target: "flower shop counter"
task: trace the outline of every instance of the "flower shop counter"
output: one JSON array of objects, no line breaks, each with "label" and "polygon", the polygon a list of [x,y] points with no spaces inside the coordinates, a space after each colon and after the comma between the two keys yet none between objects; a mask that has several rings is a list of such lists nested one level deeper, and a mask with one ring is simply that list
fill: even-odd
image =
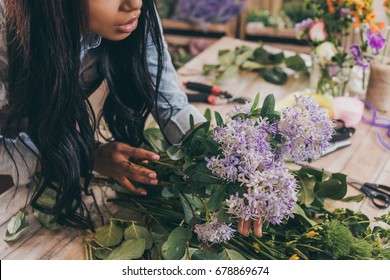
[{"label": "flower shop counter", "polygon": [[[16,191],[14,187],[0,195],[0,236],[2,236],[0,243],[0,259],[85,259],[88,249],[84,246],[81,233],[68,229],[52,231],[43,227],[30,214],[28,220],[30,224],[28,231],[24,232],[18,240],[6,243],[3,239],[7,231],[7,226],[12,215],[25,206],[29,193],[25,187],[21,187]],[[390,180],[390,153],[382,148],[376,141],[377,129],[361,122],[356,128],[356,132],[352,137],[352,145],[328,155],[310,164],[310,166],[332,172],[340,172],[345,174],[353,181],[389,184]],[[256,73],[248,72],[221,82],[219,86],[236,97],[244,97],[253,99],[259,91],[261,95],[260,103],[268,94],[273,93],[277,101],[292,93],[308,88],[308,77],[303,75],[291,74],[283,86],[267,83]],[[210,84],[215,84],[213,76],[204,76],[201,70],[204,64],[216,63],[219,49],[233,49],[237,46],[247,45],[255,47],[257,44],[226,37],[224,37],[211,46],[184,66],[178,72],[180,82],[200,82]],[[365,198],[362,202],[338,202],[327,200],[325,204],[330,210],[339,207],[349,208],[356,211],[361,211],[371,219],[386,213],[390,210],[389,208],[381,210],[375,207],[369,199]],[[218,112],[223,116],[237,104],[233,103],[213,106],[202,103],[194,103],[202,112],[207,108]],[[349,187],[347,195],[358,195],[359,191]],[[100,191],[95,191],[96,198],[101,202]],[[26,208],[31,214],[31,206]],[[287,52],[286,56],[292,55]]]}]

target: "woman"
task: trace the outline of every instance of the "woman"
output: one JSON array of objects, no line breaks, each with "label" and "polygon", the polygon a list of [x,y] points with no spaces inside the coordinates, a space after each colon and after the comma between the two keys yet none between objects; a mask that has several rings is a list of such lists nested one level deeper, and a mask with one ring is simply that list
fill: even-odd
[{"label": "woman", "polygon": [[[171,143],[178,142],[189,128],[189,115],[193,114],[195,122],[203,122],[204,118],[195,108],[188,104],[185,94],[179,90],[174,69],[162,38],[161,29],[153,0],[0,0],[0,120],[0,174],[11,174],[15,184],[26,184],[38,168],[45,180],[36,190],[31,201],[32,206],[43,212],[54,215],[57,222],[71,227],[92,228],[91,222],[81,198],[80,178],[85,177],[84,191],[88,192],[88,183],[92,170],[112,178],[136,193],[146,195],[146,190],[134,187],[134,182],[157,185],[157,176],[153,170],[129,164],[129,160],[135,162],[160,159],[157,154],[137,148],[142,143],[145,120],[151,111],[167,138]],[[115,141],[105,144],[95,145],[94,136],[98,122],[94,118],[93,110],[87,99],[90,94],[95,91],[105,78],[109,92],[103,108],[103,116]],[[57,200],[52,209],[39,204],[38,199],[50,182],[56,182]]]}]

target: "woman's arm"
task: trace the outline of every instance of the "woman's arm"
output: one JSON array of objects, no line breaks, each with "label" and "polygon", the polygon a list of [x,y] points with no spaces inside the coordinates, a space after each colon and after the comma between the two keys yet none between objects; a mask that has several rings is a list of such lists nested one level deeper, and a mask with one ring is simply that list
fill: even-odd
[{"label": "woman's arm", "polygon": [[[172,63],[170,55],[167,48],[166,42],[164,40],[164,66],[159,90],[160,94],[158,97],[157,108],[152,113],[155,118],[159,118],[161,125],[167,124],[163,129],[165,135],[171,143],[178,143],[183,136],[190,128],[190,115],[193,116],[195,124],[207,121],[198,109],[188,103],[188,100],[184,92],[180,90],[176,71]],[[147,59],[149,71],[154,82],[156,81],[158,56],[156,48],[152,41],[151,37],[149,34],[147,45]],[[170,104],[173,110],[171,116],[171,109]],[[161,33],[162,29],[160,25]]]}]

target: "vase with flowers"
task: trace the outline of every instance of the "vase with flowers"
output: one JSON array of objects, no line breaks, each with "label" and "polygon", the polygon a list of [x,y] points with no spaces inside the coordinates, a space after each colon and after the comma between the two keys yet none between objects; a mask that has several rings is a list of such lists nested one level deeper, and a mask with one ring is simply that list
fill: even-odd
[{"label": "vase with flowers", "polygon": [[312,55],[312,66],[310,86],[313,91],[326,95],[334,96],[340,96],[347,95],[348,85],[351,75],[351,69],[358,66],[363,72],[363,79],[360,79],[360,86],[365,89],[366,85],[364,77],[369,64],[375,57],[379,55],[385,44],[386,39],[382,36],[381,31],[385,24],[376,22],[376,16],[372,8],[373,0],[313,0],[307,2],[308,7],[314,11],[314,17],[306,19],[295,26],[296,35],[298,39],[304,40],[309,44],[313,46]]}]

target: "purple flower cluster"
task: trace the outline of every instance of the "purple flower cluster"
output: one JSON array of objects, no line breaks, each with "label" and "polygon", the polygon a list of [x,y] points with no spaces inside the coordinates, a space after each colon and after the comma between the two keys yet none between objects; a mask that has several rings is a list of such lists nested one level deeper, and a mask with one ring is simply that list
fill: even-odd
[{"label": "purple flower cluster", "polygon": [[304,33],[308,30],[309,30],[313,23],[313,20],[310,18],[308,18],[297,24],[295,26],[295,33],[298,38],[301,38],[303,34]]},{"label": "purple flower cluster", "polygon": [[240,14],[244,7],[245,1],[239,0],[200,0],[196,1],[190,0],[179,0],[176,6],[173,18],[174,19],[182,20],[199,23],[225,23],[229,21],[234,17]]},{"label": "purple flower cluster", "polygon": [[210,215],[211,221],[207,222],[203,224],[196,224],[194,230],[198,237],[198,239],[205,243],[219,243],[230,240],[235,230],[230,227],[230,223],[228,226],[225,222],[218,222],[217,214],[211,213]]},{"label": "purple flower cluster", "polygon": [[350,48],[350,52],[355,62],[355,64],[365,69],[366,68],[368,67],[370,62],[372,59],[372,58],[365,55],[361,50],[360,46],[356,44],[353,44]]},{"label": "purple flower cluster", "polygon": [[297,200],[297,186],[294,178],[283,166],[277,168],[265,170],[262,172],[256,172],[243,181],[248,190],[243,197],[239,197],[238,192],[236,195],[232,195],[226,202],[228,208],[228,212],[234,216],[245,220],[257,218],[261,217],[265,220],[273,224],[280,224],[285,218],[292,217],[292,211]]},{"label": "purple flower cluster", "polygon": [[[226,181],[240,184],[246,191],[242,198],[237,194],[226,200],[228,211],[232,216],[247,220],[262,217],[267,221],[273,224],[279,224],[285,219],[292,216],[292,211],[297,200],[297,184],[295,179],[284,166],[284,157],[293,157],[298,163],[310,158],[315,160],[327,146],[333,132],[333,125],[326,113],[309,97],[296,97],[296,105],[283,111],[280,122],[271,124],[267,118],[262,119],[246,118],[247,119],[233,118],[229,119],[224,125],[215,129],[212,137],[220,145],[220,155],[205,159],[208,167],[214,175]],[[235,113],[250,114],[252,104],[247,104],[242,107],[235,109]],[[275,144],[276,139],[281,139],[279,145]]]},{"label": "purple flower cluster", "polygon": [[283,154],[291,157],[298,163],[306,161],[309,159],[317,159],[325,149],[329,146],[329,142],[334,132],[333,125],[326,112],[320,108],[318,104],[313,99],[302,96],[295,97],[296,103],[294,106],[282,110],[282,117],[279,123],[280,134],[282,135],[282,142],[280,146]]},{"label": "purple flower cluster", "polygon": [[378,54],[384,46],[386,42],[386,40],[380,32],[374,33],[371,29],[367,29],[367,30],[365,34],[367,38],[369,46],[374,49],[375,53]]}]

